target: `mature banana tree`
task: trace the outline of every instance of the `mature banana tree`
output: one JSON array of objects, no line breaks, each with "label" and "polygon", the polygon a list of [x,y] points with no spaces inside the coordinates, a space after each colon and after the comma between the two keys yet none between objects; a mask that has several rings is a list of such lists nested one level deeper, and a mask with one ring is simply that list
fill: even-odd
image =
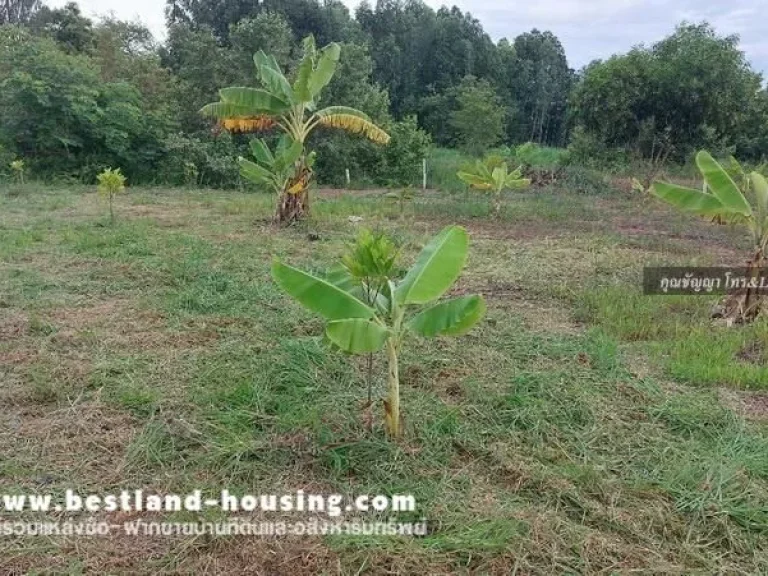
[{"label": "mature banana tree", "polygon": [[350,289],[334,279],[317,277],[276,260],[272,267],[273,278],[280,287],[304,306],[328,320],[326,334],[331,342],[349,354],[368,354],[386,348],[388,360],[388,396],[384,402],[386,429],[391,437],[400,436],[400,398],[398,356],[406,337],[412,335],[430,338],[442,336],[460,336],[470,331],[484,316],[487,307],[481,295],[470,295],[437,302],[451,287],[458,278],[467,258],[469,239],[467,232],[459,226],[448,226],[426,245],[414,265],[399,282],[388,280],[373,301],[358,297],[356,287]]},{"label": "mature banana tree", "polygon": [[313,36],[308,36],[303,42],[303,55],[292,83],[288,81],[274,57],[261,51],[254,55],[254,61],[262,87],[231,87],[220,90],[221,101],[204,106],[201,111],[203,115],[217,119],[224,128],[233,132],[255,132],[273,129],[281,130],[302,146],[302,153],[295,162],[293,174],[281,192],[275,219],[282,223],[290,223],[303,217],[309,210],[309,189],[312,178],[312,171],[304,145],[310,134],[318,127],[335,128],[362,135],[379,144],[388,144],[390,137],[386,132],[374,124],[368,116],[359,110],[343,106],[332,106],[317,110],[317,106],[322,90],[328,85],[335,73],[340,55],[340,45],[333,43],[318,51]]},{"label": "mature banana tree", "polygon": [[[706,151],[697,153],[696,162],[704,180],[703,190],[698,190],[656,181],[650,189],[653,194],[683,211],[698,215],[720,223],[741,225],[749,231],[753,244],[753,254],[748,263],[748,277],[758,278],[765,265],[768,252],[768,181],[758,172],[745,173],[739,168],[741,187],[737,184],[729,173]],[[761,295],[757,289],[748,288],[742,293],[731,296],[723,309],[727,310],[727,320],[739,323],[752,321],[760,313]],[[748,199],[754,195],[754,206]]]},{"label": "mature banana tree", "polygon": [[461,180],[468,184],[471,188],[492,193],[494,198],[494,211],[497,217],[501,209],[501,196],[503,191],[527,188],[531,183],[530,179],[522,178],[522,168],[510,172],[506,163],[491,157],[485,160],[478,160],[473,169],[460,171],[456,174]]}]

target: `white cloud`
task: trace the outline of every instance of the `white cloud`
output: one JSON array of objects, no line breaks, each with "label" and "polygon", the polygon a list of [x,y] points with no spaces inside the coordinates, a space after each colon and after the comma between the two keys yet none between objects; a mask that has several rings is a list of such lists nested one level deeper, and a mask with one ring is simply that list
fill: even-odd
[{"label": "white cloud", "polygon": [[[85,15],[91,18],[97,19],[112,13],[117,17],[124,20],[139,21],[150,29],[157,39],[165,39],[165,19],[164,12],[165,4],[164,0],[75,0]],[[44,3],[52,7],[61,7],[73,0],[44,0]]]}]

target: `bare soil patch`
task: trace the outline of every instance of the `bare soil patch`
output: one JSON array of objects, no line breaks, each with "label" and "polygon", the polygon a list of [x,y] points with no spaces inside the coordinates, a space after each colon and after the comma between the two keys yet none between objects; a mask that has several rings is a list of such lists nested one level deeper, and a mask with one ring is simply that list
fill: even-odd
[{"label": "bare soil patch", "polygon": [[29,319],[27,315],[22,313],[14,311],[0,314],[0,343],[11,341],[23,337],[28,333],[29,327]]},{"label": "bare soil patch", "polygon": [[762,341],[755,340],[745,345],[736,355],[737,359],[744,362],[756,365],[764,365],[768,363],[768,350]]},{"label": "bare soil patch", "polygon": [[719,395],[722,402],[747,418],[760,421],[768,421],[768,392],[752,392],[735,390],[730,388],[720,388]]}]

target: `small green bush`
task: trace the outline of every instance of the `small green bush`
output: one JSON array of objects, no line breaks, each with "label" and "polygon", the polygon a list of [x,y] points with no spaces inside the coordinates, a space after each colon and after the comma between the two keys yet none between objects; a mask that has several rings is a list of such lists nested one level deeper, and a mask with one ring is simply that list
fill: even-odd
[{"label": "small green bush", "polygon": [[226,131],[216,135],[201,134],[189,135],[171,135],[164,141],[166,152],[157,175],[158,181],[174,185],[199,185],[214,188],[237,188],[240,184],[238,157],[247,154],[247,144],[244,138],[235,138]]},{"label": "small green bush", "polygon": [[586,131],[581,127],[577,127],[572,133],[568,150],[570,161],[574,164],[595,169],[610,170],[614,171],[627,167],[630,163],[629,155],[626,150],[610,148],[595,135]]},{"label": "small green bush", "polygon": [[433,148],[428,155],[427,169],[428,187],[450,192],[462,192],[466,191],[466,185],[458,178],[457,173],[473,166],[475,159],[462,153],[457,150],[444,148]]},{"label": "small green bush", "polygon": [[393,123],[385,127],[392,138],[387,146],[378,146],[362,139],[351,139],[327,134],[316,144],[317,156],[316,169],[319,183],[339,187],[346,185],[346,171],[348,168],[355,187],[363,185],[394,186],[414,186],[421,183],[423,159],[427,156],[431,141],[429,135],[419,128],[414,117],[409,117],[401,121]]},{"label": "small green bush", "polygon": [[581,194],[599,194],[608,192],[611,190],[602,173],[592,168],[576,165],[571,165],[563,168],[562,175],[560,181],[561,185],[566,191]]},{"label": "small green bush", "polygon": [[20,159],[17,159],[10,162],[10,167],[15,179],[19,184],[23,184],[24,182],[25,165],[24,161]]}]

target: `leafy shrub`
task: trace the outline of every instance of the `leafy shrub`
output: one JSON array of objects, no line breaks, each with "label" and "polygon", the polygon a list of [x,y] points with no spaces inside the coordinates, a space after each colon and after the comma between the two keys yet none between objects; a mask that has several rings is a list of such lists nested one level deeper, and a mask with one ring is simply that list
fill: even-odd
[{"label": "leafy shrub", "polygon": [[614,169],[629,166],[629,155],[625,150],[609,148],[600,138],[579,126],[572,133],[568,149],[569,159],[571,163],[595,169]]},{"label": "leafy shrub", "polygon": [[527,142],[516,147],[511,155],[517,163],[525,167],[540,168],[554,168],[566,165],[570,162],[570,155],[568,151],[564,149],[551,147],[545,147],[535,143]]},{"label": "leafy shrub", "polygon": [[235,188],[239,186],[240,181],[237,157],[244,154],[246,150],[244,143],[237,142],[229,133],[224,132],[217,134],[200,133],[193,135],[174,134],[164,140],[165,153],[158,172],[158,179],[163,182],[175,185],[188,185],[193,183],[214,188]]},{"label": "leafy shrub", "polygon": [[51,39],[33,36],[27,29],[0,26],[0,68],[2,79],[0,94],[0,137],[13,153],[25,157],[29,170],[43,177],[69,175],[89,184],[103,168],[110,165],[120,165],[133,180],[153,180],[155,167],[163,154],[162,137],[169,125],[168,115],[161,109],[155,109],[136,86],[122,80],[104,81],[98,63],[84,54],[67,54]]},{"label": "leafy shrub", "polygon": [[459,192],[466,191],[466,185],[457,177],[457,173],[462,170],[469,168],[473,165],[474,159],[464,154],[457,150],[444,148],[433,148],[428,155],[428,163],[427,168],[428,184],[430,187],[449,192]]},{"label": "leafy shrub", "polygon": [[364,183],[379,185],[402,186],[415,186],[421,181],[422,163],[428,152],[430,143],[430,136],[419,128],[414,117],[410,117],[387,126],[391,139],[387,146],[381,147],[360,139],[352,140],[331,135],[325,135],[315,144],[318,154],[317,167],[318,179],[321,183],[339,187],[345,184],[346,170],[349,169],[352,178],[357,185]]},{"label": "leafy shrub", "polygon": [[422,171],[422,164],[431,143],[431,138],[427,133],[419,128],[415,117],[411,116],[399,122],[394,123],[390,128],[391,141],[388,146],[382,149],[383,157],[383,163],[376,177],[377,181],[383,184],[399,186],[415,185],[421,181]]},{"label": "leafy shrub", "polygon": [[25,164],[24,161],[20,159],[17,159],[10,162],[10,167],[13,175],[19,185],[24,183]]},{"label": "leafy shrub", "polygon": [[571,165],[563,168],[560,182],[565,189],[569,192],[574,192],[580,194],[598,194],[610,191],[610,187],[607,184],[602,173],[591,168],[577,165]]}]

